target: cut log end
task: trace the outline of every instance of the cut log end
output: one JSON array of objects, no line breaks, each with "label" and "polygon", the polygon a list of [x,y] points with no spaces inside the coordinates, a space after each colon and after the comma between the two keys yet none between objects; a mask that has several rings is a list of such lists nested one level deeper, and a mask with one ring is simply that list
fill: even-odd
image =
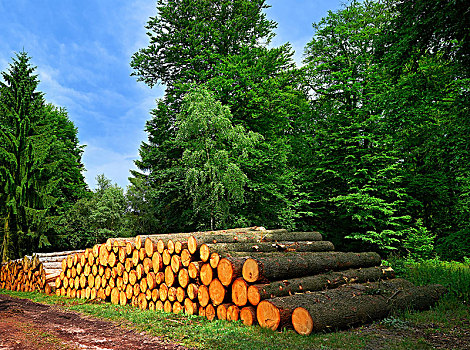
[{"label": "cut log end", "polygon": [[259,279],[260,275],[259,266],[256,260],[252,259],[253,258],[248,258],[245,262],[242,269],[242,275],[245,280],[250,283],[256,282]]},{"label": "cut log end", "polygon": [[269,328],[276,331],[279,326],[281,317],[280,312],[278,308],[272,304],[266,301],[261,301],[258,305],[256,312],[256,315],[259,325],[264,328]]},{"label": "cut log end", "polygon": [[243,307],[240,311],[240,315],[239,316],[244,325],[251,326],[255,324],[256,324],[256,312],[254,307],[250,306],[245,306],[247,307]]},{"label": "cut log end", "polygon": [[292,323],[294,328],[296,332],[302,335],[308,335],[312,333],[313,327],[313,320],[310,314],[305,308],[301,307],[297,307],[293,312],[292,315]]}]

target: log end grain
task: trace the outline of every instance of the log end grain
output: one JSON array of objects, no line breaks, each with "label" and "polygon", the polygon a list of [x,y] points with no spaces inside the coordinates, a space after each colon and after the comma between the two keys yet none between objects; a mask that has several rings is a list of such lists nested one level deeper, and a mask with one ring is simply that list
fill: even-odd
[{"label": "log end grain", "polygon": [[257,307],[256,314],[257,320],[260,326],[264,328],[269,328],[276,331],[279,326],[281,318],[280,311],[276,306],[269,302],[264,300],[259,303]]},{"label": "log end grain", "polygon": [[220,253],[214,252],[210,254],[209,262],[212,268],[215,269],[217,268],[221,258],[219,254]]},{"label": "log end grain", "polygon": [[199,249],[200,255],[200,257],[203,262],[207,262],[209,260],[210,256],[210,248],[206,245],[208,244],[202,244]]},{"label": "log end grain", "polygon": [[296,307],[292,313],[292,323],[294,328],[296,332],[302,335],[308,335],[312,333],[313,327],[314,325],[313,320],[310,314],[305,308],[301,307]]},{"label": "log end grain", "polygon": [[251,305],[256,306],[260,303],[261,299],[261,295],[259,291],[260,287],[261,286],[255,285],[250,285],[247,290],[247,297],[248,301]]},{"label": "log end grain", "polygon": [[209,286],[213,279],[213,270],[209,263],[203,264],[200,270],[200,277],[201,281],[204,285]]},{"label": "log end grain", "polygon": [[199,304],[203,309],[207,306],[210,300],[209,291],[209,290],[206,285],[202,285],[198,287],[197,296]]},{"label": "log end grain", "polygon": [[247,291],[248,289],[248,285],[246,281],[242,278],[238,278],[233,282],[232,287],[232,302],[236,305],[241,307],[246,305],[248,301],[248,295]]},{"label": "log end grain", "polygon": [[254,307],[252,306],[244,306],[240,311],[240,316],[239,314],[240,319],[245,325],[250,326],[256,324],[256,311]]},{"label": "log end grain", "polygon": [[190,236],[188,239],[188,249],[191,254],[195,254],[197,250],[198,246],[198,244],[196,238],[194,236]]},{"label": "log end grain", "polygon": [[220,305],[224,300],[226,296],[226,290],[225,288],[218,279],[213,279],[209,286],[209,294],[210,298],[215,306]]},{"label": "log end grain", "polygon": [[249,258],[248,258],[243,265],[242,271],[242,275],[245,280],[250,283],[252,283],[258,281],[260,277],[260,271],[258,263],[255,259]]},{"label": "log end grain", "polygon": [[205,314],[206,318],[210,321],[214,320],[215,316],[216,316],[216,312],[214,306],[212,304],[208,304],[205,309]]}]

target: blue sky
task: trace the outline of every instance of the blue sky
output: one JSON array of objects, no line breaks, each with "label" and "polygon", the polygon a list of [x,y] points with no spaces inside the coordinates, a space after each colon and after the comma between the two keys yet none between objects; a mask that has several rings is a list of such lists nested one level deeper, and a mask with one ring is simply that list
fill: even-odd
[{"label": "blue sky", "polygon": [[[101,173],[124,188],[128,185],[129,169],[135,169],[133,161],[138,158],[138,146],[147,138],[144,128],[156,99],[163,96],[164,87],[158,86],[151,89],[130,76],[132,71],[129,64],[132,54],[148,44],[145,25],[149,17],[156,14],[155,1],[134,0],[130,1],[116,0],[0,0],[0,71],[6,70],[14,54],[24,49],[31,57],[40,81],[39,90],[45,93],[47,101],[68,110],[69,117],[78,129],[80,143],[87,145],[82,159],[86,169],[85,178],[91,189],[96,186],[95,177]],[[317,22],[331,10],[338,10],[344,1],[332,0],[267,0],[272,7],[267,10],[268,17],[278,23],[273,46],[290,42],[296,51],[295,60],[300,63],[304,46],[313,36],[312,23]]]}]

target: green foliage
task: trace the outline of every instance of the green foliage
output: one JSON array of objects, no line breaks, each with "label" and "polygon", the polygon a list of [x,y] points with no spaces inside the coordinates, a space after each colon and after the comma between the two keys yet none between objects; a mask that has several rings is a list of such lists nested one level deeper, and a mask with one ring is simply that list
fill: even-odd
[{"label": "green foliage", "polygon": [[128,202],[123,189],[116,184],[114,184],[102,174],[96,176],[97,186],[96,190],[76,202],[61,218],[58,232],[59,236],[57,244],[64,249],[76,249],[89,247],[95,244],[104,242],[108,237],[125,237],[129,235],[127,214],[128,206]]},{"label": "green foliage", "polygon": [[16,55],[8,70],[2,73],[3,80],[0,84],[0,174],[2,186],[0,190],[0,213],[3,225],[2,235],[3,239],[2,252],[3,259],[20,256],[51,245],[54,241],[54,236],[60,216],[78,198],[83,195],[86,187],[82,173],[83,167],[81,160],[82,147],[78,146],[77,130],[67,116],[66,111],[45,103],[42,92],[35,91],[39,82],[27,54],[23,52]]},{"label": "green foliage", "polygon": [[[294,130],[292,123],[307,105],[304,92],[299,88],[303,79],[292,63],[292,51],[289,45],[271,49],[266,48],[273,34],[274,22],[267,20],[262,10],[266,7],[264,0],[234,0],[212,1],[158,1],[158,15],[151,18],[147,26],[151,44],[134,55],[131,64],[138,79],[151,86],[161,82],[166,84],[165,97],[158,102],[147,125],[148,142],[141,144],[140,157],[136,164],[141,172],[133,172],[134,179],[138,178],[148,186],[147,199],[153,213],[153,220],[149,220],[150,215],[145,215],[146,222],[155,225],[153,231],[176,231],[193,230],[207,225],[207,218],[210,214],[202,214],[201,206],[189,207],[187,203],[194,202],[187,191],[188,183],[185,172],[189,159],[183,156],[186,147],[177,136],[179,126],[176,121],[182,110],[183,96],[194,86],[204,86],[214,94],[215,99],[231,110],[230,120],[234,129],[242,128],[261,134],[265,140],[247,157],[235,157],[228,162],[231,166],[225,168],[240,177],[232,185],[246,183],[243,190],[244,203],[241,207],[239,199],[231,202],[232,207],[238,206],[237,212],[230,210],[230,215],[223,214],[225,225],[264,225],[293,227],[293,199],[289,197],[293,191],[296,171],[292,163],[291,141]],[[192,172],[194,185],[201,173]],[[227,213],[228,207],[216,209],[221,213]],[[226,173],[225,178],[236,178]],[[136,220],[145,216],[135,215]]]},{"label": "green foliage", "polygon": [[182,111],[177,117],[177,129],[176,140],[184,150],[182,157],[182,170],[185,175],[185,186],[189,193],[196,214],[200,214],[205,221],[210,223],[210,229],[223,225],[229,214],[231,203],[244,203],[244,188],[247,178],[238,165],[243,160],[248,156],[249,152],[262,137],[258,134],[246,131],[241,125],[233,126],[231,121],[232,117],[229,108],[216,101],[209,91],[201,88],[197,88],[190,91],[185,97],[183,102]]}]

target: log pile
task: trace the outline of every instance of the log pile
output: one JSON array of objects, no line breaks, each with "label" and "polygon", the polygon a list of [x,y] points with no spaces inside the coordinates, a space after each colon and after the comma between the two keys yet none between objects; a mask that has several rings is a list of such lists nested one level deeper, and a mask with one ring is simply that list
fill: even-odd
[{"label": "log pile", "polygon": [[444,291],[438,286],[415,287],[409,282],[394,278],[393,269],[380,266],[381,260],[378,254],[371,252],[358,253],[336,252],[332,243],[324,240],[318,232],[289,232],[285,230],[266,230],[262,228],[245,228],[219,231],[139,236],[135,238],[111,238],[105,243],[70,255],[60,263],[61,269],[55,279],[54,286],[56,295],[90,299],[100,299],[123,305],[129,304],[144,309],[204,316],[209,320],[218,319],[233,321],[240,320],[247,325],[257,324],[274,330],[292,326],[299,334],[309,334],[314,331],[346,327],[384,317],[394,310],[410,307],[423,308],[431,306]]},{"label": "log pile", "polygon": [[70,255],[78,251],[64,251],[66,252],[44,253],[36,253],[31,256],[26,256],[21,259],[13,260],[1,265],[0,270],[0,288],[18,291],[39,291],[49,293],[55,288],[55,281],[62,271],[62,261]]}]

